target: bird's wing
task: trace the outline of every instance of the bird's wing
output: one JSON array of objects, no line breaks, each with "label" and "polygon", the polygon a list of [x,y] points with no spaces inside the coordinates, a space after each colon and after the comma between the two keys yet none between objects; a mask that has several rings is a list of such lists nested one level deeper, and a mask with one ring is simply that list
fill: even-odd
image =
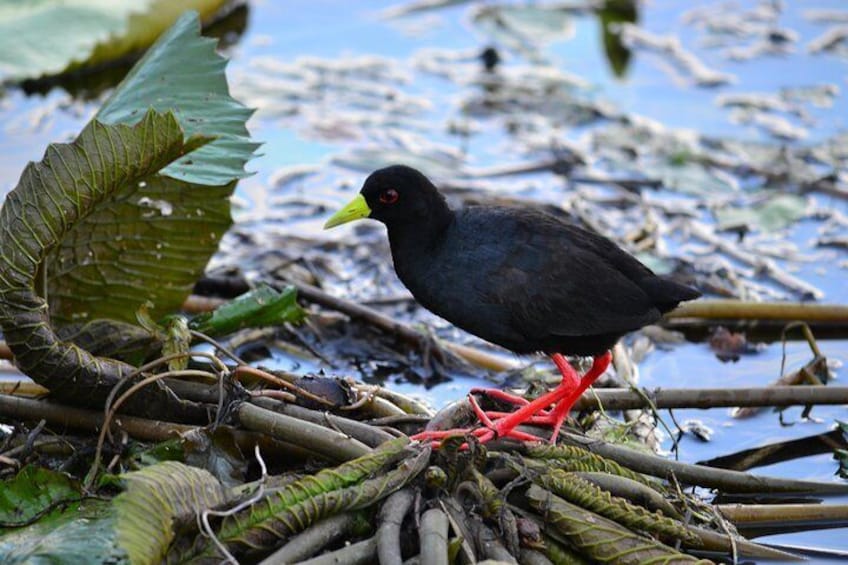
[{"label": "bird's wing", "polygon": [[608,240],[567,225],[552,217],[536,217],[520,218],[514,229],[506,229],[504,235],[511,240],[510,253],[488,269],[489,273],[481,289],[489,301],[503,305],[509,309],[513,328],[532,340],[553,336],[587,336],[630,331],[658,320],[660,313],[636,281],[652,275],[651,271]]}]

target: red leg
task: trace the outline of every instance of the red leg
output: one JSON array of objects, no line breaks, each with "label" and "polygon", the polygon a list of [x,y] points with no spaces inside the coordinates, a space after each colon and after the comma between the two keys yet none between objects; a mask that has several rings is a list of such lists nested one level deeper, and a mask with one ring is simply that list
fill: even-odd
[{"label": "red leg", "polygon": [[[520,425],[527,423],[554,426],[550,442],[554,443],[561,427],[574,403],[582,394],[607,369],[612,355],[608,352],[603,355],[595,357],[591,369],[581,378],[561,354],[552,354],[552,359],[562,375],[562,381],[555,389],[530,402],[524,399],[496,389],[475,389],[471,392],[480,392],[509,403],[519,405],[519,409],[512,413],[486,412],[482,410],[474,397],[470,396],[469,400],[476,416],[484,427],[433,431],[426,431],[412,436],[412,440],[429,441],[434,448],[439,447],[442,440],[450,436],[470,434],[476,436],[482,444],[496,438],[510,438],[522,441],[540,441],[539,437],[514,429]],[[545,410],[550,405],[555,405],[550,411]]]},{"label": "red leg", "polygon": [[516,427],[531,420],[550,405],[557,404],[571,392],[580,383],[580,379],[574,369],[562,355],[558,353],[550,356],[562,374],[562,381],[554,390],[537,398],[506,417],[498,419],[492,429],[498,437],[508,436]]},{"label": "red leg", "polygon": [[551,354],[551,358],[559,370],[562,376],[562,384],[566,384],[566,380],[568,382],[569,386],[573,388],[579,385],[581,379],[575,370],[563,355],[559,353]]},{"label": "red leg", "polygon": [[[503,390],[491,388],[475,388],[471,389],[470,394],[483,394],[493,399],[518,406],[525,406],[530,403],[526,398],[503,391]],[[563,377],[560,385],[567,383],[569,388],[577,387],[581,380],[579,376],[563,355],[556,353],[551,355],[551,358]],[[491,411],[487,413],[490,417],[502,417],[503,413]]]},{"label": "red leg", "polygon": [[602,355],[594,357],[592,366],[583,376],[580,382],[573,392],[559,402],[552,412],[551,416],[552,420],[553,430],[550,440],[550,444],[555,444],[561,427],[563,423],[574,404],[587,389],[605,372],[611,361],[612,357],[611,352],[608,351]]}]

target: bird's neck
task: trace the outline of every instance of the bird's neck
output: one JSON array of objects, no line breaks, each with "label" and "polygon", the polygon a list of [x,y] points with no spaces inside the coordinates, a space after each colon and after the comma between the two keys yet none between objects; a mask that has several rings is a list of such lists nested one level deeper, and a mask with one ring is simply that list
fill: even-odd
[{"label": "bird's neck", "polygon": [[389,241],[395,258],[399,254],[412,253],[431,250],[439,245],[448,229],[455,219],[455,213],[446,206],[430,216],[426,222],[419,222],[413,221],[393,223],[387,226]]}]

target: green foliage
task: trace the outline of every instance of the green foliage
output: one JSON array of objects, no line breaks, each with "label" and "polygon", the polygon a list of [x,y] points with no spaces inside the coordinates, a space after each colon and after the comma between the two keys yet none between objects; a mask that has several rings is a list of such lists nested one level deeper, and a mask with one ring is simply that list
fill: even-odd
[{"label": "green foliage", "polygon": [[[651,481],[644,476],[629,469],[623,467],[616,462],[576,446],[539,444],[539,445],[528,445],[528,456],[545,461],[540,467],[549,466],[573,472],[581,471],[586,472],[596,471],[605,472],[625,477],[650,486]],[[533,460],[527,460],[531,465]]]},{"label": "green foliage", "polygon": [[209,472],[174,461],[168,461],[124,475],[128,489],[113,501],[117,513],[116,528],[118,543],[127,553],[132,564],[158,563],[162,560],[173,538],[177,524],[193,522],[198,514],[228,501],[227,491]]},{"label": "green foliage", "polygon": [[658,511],[653,513],[622,498],[614,496],[575,474],[558,469],[552,469],[533,478],[533,482],[553,492],[567,501],[605,517],[631,529],[650,533],[671,540],[678,539],[695,546],[700,545],[700,538],[680,522],[669,517],[664,516]]},{"label": "green foliage", "polygon": [[319,520],[342,512],[370,507],[406,485],[423,471],[429,461],[430,449],[423,449],[403,461],[397,468],[345,488],[327,489],[323,492],[311,495],[296,503],[274,509],[268,517],[257,523],[253,519],[253,514],[257,511],[264,515],[264,500],[233,517],[231,523],[237,524],[242,520],[255,522],[254,526],[248,529],[244,529],[236,536],[228,536],[222,527],[221,536],[222,541],[250,550],[267,547],[271,547],[273,543],[305,529]]},{"label": "green foliage", "polygon": [[[315,521],[341,512],[369,507],[402,487],[421,473],[429,460],[430,449],[421,450],[406,458],[395,469],[383,472],[384,468],[410,452],[406,449],[409,443],[407,438],[399,438],[385,443],[372,453],[329,469],[325,469],[279,488],[270,489],[263,498],[241,511],[225,517],[217,531],[218,539],[232,550],[244,552],[269,547],[276,541],[303,530]],[[202,535],[188,546],[180,544],[173,548],[168,557],[170,562],[218,559],[217,549]]]},{"label": "green foliage", "polygon": [[118,557],[120,553],[113,546],[114,537],[108,504],[100,501],[85,500],[79,482],[65,474],[33,465],[23,468],[15,477],[0,484],[0,562],[7,564],[99,564]]},{"label": "green foliage", "polygon": [[[230,223],[229,198],[255,145],[247,140],[244,122],[251,112],[228,96],[223,59],[214,52],[214,41],[200,37],[196,13],[187,13],[160,39],[112,95],[99,114],[72,143],[50,145],[42,162],[28,166],[0,213],[0,324],[22,370],[65,400],[98,406],[110,387],[133,368],[122,363],[92,356],[85,350],[57,339],[50,324],[82,323],[104,318],[134,324],[136,310],[148,300],[154,304],[149,314],[156,319],[180,307]],[[156,406],[147,414],[154,417],[159,409],[174,416],[173,408],[187,409],[187,405],[174,406],[172,396],[163,401],[160,384],[134,398],[128,407]],[[213,152],[195,156],[194,152],[214,139],[217,144]],[[209,169],[202,174],[187,174],[190,167]],[[169,110],[163,114],[148,109],[152,106]],[[162,171],[177,160],[177,168]]]},{"label": "green foliage", "polygon": [[59,503],[79,501],[82,495],[79,483],[67,475],[44,468],[32,465],[27,465],[14,478],[3,482],[0,491],[0,527],[11,527],[17,524],[24,524],[37,518],[52,509],[56,508]]},{"label": "green foliage", "polygon": [[[201,137],[185,138],[173,115],[148,112],[136,126],[106,126],[94,120],[73,143],[49,145],[43,162],[29,164],[16,188],[8,195],[0,214],[0,325],[21,370],[62,397],[83,404],[98,404],[116,381],[132,370],[126,364],[95,357],[76,346],[59,341],[49,324],[56,319],[89,318],[109,312],[121,316],[120,300],[132,304],[143,292],[170,298],[182,297],[194,275],[181,264],[172,275],[152,258],[148,263],[137,261],[145,246],[155,254],[154,231],[137,209],[134,224],[129,218],[119,221],[114,215],[117,209],[139,207],[139,200],[160,168],[208,141]],[[125,248],[120,247],[120,232],[136,225],[137,231]],[[39,286],[47,274],[47,291]],[[145,241],[140,232],[150,233]],[[50,298],[50,313],[45,295]]]},{"label": "green foliage", "polygon": [[[225,74],[226,60],[215,52],[216,40],[202,37],[196,14],[186,13],[148,51],[103,105],[96,116],[97,120],[110,124],[135,123],[149,107],[162,112],[173,111],[187,136],[199,135],[213,137],[214,141],[191,155],[187,155],[166,167],[161,176],[198,185],[223,186],[245,176],[244,165],[252,156],[259,144],[251,141],[245,123],[253,112],[230,96]],[[188,209],[188,217],[200,221],[206,211],[202,207],[195,210]],[[213,192],[205,195],[210,199],[223,198]]]},{"label": "green foliage", "polygon": [[209,335],[222,335],[248,327],[259,327],[271,325],[277,325],[287,322],[300,322],[306,314],[298,305],[296,301],[296,291],[294,287],[288,287],[279,292],[268,286],[261,286],[219,307],[211,313],[198,315],[189,324],[190,328]]},{"label": "green foliage", "polygon": [[104,563],[121,563],[125,561],[125,554],[115,544],[114,522],[109,502],[88,500],[82,503],[63,506],[61,513],[46,516],[33,525],[15,530],[0,537],[0,563],[7,565],[100,565]]},{"label": "green foliage", "polygon": [[619,565],[650,563],[712,563],[679,552],[657,541],[637,534],[621,525],[559,498],[548,491],[536,485],[532,485],[527,492],[530,505],[544,516],[546,525],[555,529],[564,535],[582,552],[598,563],[615,563]]},{"label": "green foliage", "polygon": [[638,18],[638,8],[635,0],[604,0],[601,9],[596,13],[600,23],[604,50],[608,64],[616,77],[621,78],[626,75],[631,56],[631,52],[623,43],[620,36],[620,26],[624,23],[635,23]]},{"label": "green foliage", "polygon": [[206,19],[226,4],[226,0],[137,0],[133,2],[115,2],[111,0],[41,0],[37,2],[21,2],[17,0],[0,0],[0,82],[19,81],[64,73],[86,66],[102,65],[147,47],[186,10],[194,9],[200,11]]},{"label": "green foliage", "polygon": [[347,462],[335,468],[325,469],[272,492],[261,501],[250,508],[246,515],[239,515],[224,520],[221,532],[222,537],[227,538],[236,537],[248,527],[257,527],[263,522],[272,518],[278,512],[319,495],[356,484],[377,471],[401,455],[409,441],[404,438],[399,438],[384,444],[375,452]]}]

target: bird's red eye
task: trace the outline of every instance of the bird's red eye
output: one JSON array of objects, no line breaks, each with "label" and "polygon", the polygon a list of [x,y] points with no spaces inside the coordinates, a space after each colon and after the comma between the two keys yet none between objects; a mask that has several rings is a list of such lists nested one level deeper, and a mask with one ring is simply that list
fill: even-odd
[{"label": "bird's red eye", "polygon": [[399,198],[399,193],[395,189],[389,188],[380,193],[379,198],[380,203],[389,205],[397,202]]}]

